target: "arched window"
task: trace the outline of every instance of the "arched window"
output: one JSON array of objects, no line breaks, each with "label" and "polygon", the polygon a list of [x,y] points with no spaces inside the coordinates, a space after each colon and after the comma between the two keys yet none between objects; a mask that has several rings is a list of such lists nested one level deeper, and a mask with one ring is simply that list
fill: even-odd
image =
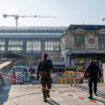
[{"label": "arched window", "polygon": [[99,48],[105,48],[105,35],[104,34],[100,34],[102,35],[99,35],[98,40],[99,44]]},{"label": "arched window", "polygon": [[80,34],[78,34],[74,36],[75,47],[82,47],[83,49],[84,45],[84,35]]}]

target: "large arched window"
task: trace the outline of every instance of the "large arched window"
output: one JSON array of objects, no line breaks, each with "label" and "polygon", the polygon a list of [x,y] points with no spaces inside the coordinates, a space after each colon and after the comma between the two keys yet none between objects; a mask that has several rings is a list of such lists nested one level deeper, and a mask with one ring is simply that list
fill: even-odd
[{"label": "large arched window", "polygon": [[83,49],[84,45],[84,35],[80,34],[76,34],[74,37],[75,48],[76,47],[80,47],[78,48],[82,47]]},{"label": "large arched window", "polygon": [[99,44],[99,48],[105,48],[105,35],[104,34],[100,34],[102,35],[99,35],[98,40]]}]

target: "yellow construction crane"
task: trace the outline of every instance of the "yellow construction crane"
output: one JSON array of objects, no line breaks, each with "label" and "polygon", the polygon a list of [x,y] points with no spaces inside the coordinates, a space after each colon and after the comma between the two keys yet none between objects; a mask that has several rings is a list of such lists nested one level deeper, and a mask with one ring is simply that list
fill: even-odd
[{"label": "yellow construction crane", "polygon": [[19,15],[15,14],[11,15],[3,14],[4,19],[5,18],[10,17],[14,17],[14,18],[16,21],[16,26],[18,26],[18,19],[21,18],[54,18],[56,17],[50,16],[46,16],[34,15],[30,16],[32,15],[29,16],[25,15]]}]

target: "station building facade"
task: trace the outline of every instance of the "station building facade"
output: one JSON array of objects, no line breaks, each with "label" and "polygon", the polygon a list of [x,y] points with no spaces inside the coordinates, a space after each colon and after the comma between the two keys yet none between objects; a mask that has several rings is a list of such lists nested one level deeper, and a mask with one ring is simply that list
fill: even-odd
[{"label": "station building facade", "polygon": [[61,60],[64,61],[66,66],[78,65],[83,66],[86,68],[89,64],[91,59],[94,59],[97,63],[98,65],[99,63],[100,68],[102,67],[102,63],[105,62],[105,25],[70,25],[66,31],[65,31],[61,37],[60,44],[61,51],[60,56],[61,56]]},{"label": "station building facade", "polygon": [[15,54],[23,56],[31,57],[37,59],[42,59],[42,57],[44,53],[48,53],[49,57],[53,61],[57,62],[60,61],[60,38],[62,34],[67,28],[68,27],[0,27],[0,57],[3,57],[9,54]]}]

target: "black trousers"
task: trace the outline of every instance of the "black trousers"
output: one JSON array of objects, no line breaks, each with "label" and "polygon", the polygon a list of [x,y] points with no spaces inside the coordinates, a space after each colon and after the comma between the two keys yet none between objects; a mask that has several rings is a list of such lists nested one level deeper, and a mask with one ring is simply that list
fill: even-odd
[{"label": "black trousers", "polygon": [[[93,89],[94,89],[94,93],[98,92],[97,91],[97,79],[95,78],[90,78],[89,81],[89,93],[92,97]],[[93,87],[94,84],[94,88]]]},{"label": "black trousers", "polygon": [[[50,77],[43,77],[45,78],[41,78],[42,91],[44,99],[45,98],[47,98],[47,93],[48,95],[52,86],[52,78]],[[49,89],[46,89],[47,88]]]}]

